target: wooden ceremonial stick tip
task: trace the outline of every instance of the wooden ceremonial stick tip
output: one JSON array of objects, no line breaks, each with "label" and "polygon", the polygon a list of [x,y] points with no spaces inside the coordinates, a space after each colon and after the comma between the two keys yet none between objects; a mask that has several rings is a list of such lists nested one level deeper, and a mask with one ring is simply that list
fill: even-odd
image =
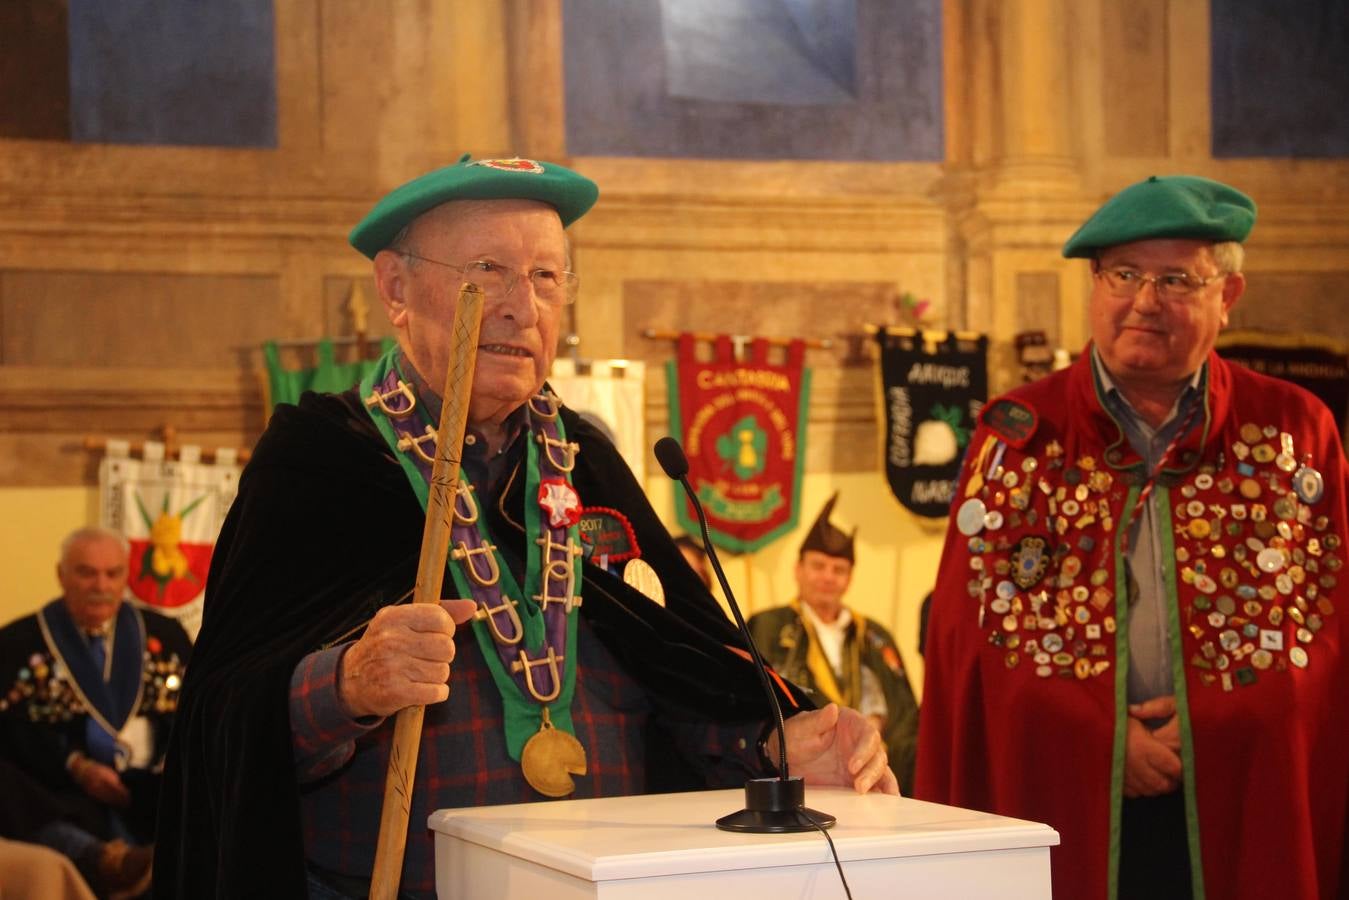
[{"label": "wooden ceremonial stick tip", "polygon": [[[432,465],[431,484],[439,489],[429,491],[413,603],[439,603],[450,538],[459,474],[458,451],[465,434],[484,299],[477,286],[465,283],[460,291],[456,307],[444,387],[441,393],[443,403],[440,422],[435,434],[439,449]],[[424,715],[424,706],[411,706],[398,711],[395,721],[369,897],[373,900],[396,900],[406,847],[407,828]]]}]

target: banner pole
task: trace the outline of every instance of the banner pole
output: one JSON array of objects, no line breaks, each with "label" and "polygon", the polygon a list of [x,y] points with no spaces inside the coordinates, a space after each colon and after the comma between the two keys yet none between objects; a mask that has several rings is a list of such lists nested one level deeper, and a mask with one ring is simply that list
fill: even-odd
[{"label": "banner pole", "polygon": [[745,584],[744,595],[746,598],[746,607],[750,615],[753,615],[756,609],[754,590],[752,559],[752,554],[742,554],[742,560],[744,561],[745,577]]}]

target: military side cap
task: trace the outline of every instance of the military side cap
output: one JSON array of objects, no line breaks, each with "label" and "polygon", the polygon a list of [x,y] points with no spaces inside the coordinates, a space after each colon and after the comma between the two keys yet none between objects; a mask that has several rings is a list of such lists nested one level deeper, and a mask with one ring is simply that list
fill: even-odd
[{"label": "military side cap", "polygon": [[810,550],[832,556],[844,558],[851,562],[855,560],[855,545],[856,529],[850,534],[843,531],[829,521],[839,493],[835,492],[823,507],[799,548],[799,556]]},{"label": "military side cap", "polygon": [[467,153],[458,162],[423,175],[391,191],[349,233],[349,243],[370,259],[387,247],[400,230],[418,216],[445,202],[468,199],[528,199],[549,204],[557,210],[563,226],[568,226],[587,212],[598,199],[598,187],[593,181],[563,166],[521,158],[471,160]]},{"label": "military side cap", "polygon": [[1065,258],[1093,257],[1100,249],[1145,239],[1184,238],[1216,241],[1244,241],[1252,229],[1256,216],[1256,206],[1252,199],[1236,189],[1216,181],[1196,176],[1178,175],[1174,176],[1154,176],[1120,191],[1093,214],[1064,245],[1062,253]]}]

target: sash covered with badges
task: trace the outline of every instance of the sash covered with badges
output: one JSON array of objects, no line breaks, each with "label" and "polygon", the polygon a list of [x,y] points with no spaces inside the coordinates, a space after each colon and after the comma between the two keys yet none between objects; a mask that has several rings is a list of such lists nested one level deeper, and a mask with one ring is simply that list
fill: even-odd
[{"label": "sash covered with badges", "polygon": [[987,396],[987,336],[965,336],[951,332],[939,343],[928,345],[923,333],[909,328],[885,328],[877,331],[879,396],[883,410],[882,453],[888,483],[899,502],[917,515],[939,518],[949,515],[964,452],[980,409]]},{"label": "sash covered with badges", "polygon": [[[460,594],[478,603],[472,629],[503,701],[507,753],[521,764],[526,781],[544,796],[567,796],[574,788],[570,775],[586,772],[585,750],[575,737],[571,711],[576,679],[576,611],[579,604],[581,542],[577,526],[582,506],[569,478],[579,447],[565,439],[557,397],[546,392],[529,400],[526,460],[523,469],[526,480],[525,531],[536,536],[526,544],[525,585],[519,585],[486,529],[468,473],[461,473],[454,508],[448,569]],[[397,352],[385,355],[360,387],[370,415],[387,444],[394,450],[422,507],[426,508],[430,475],[435,456],[435,431],[409,383],[399,371]]]},{"label": "sash covered with badges", "polygon": [[[990,430],[969,455],[970,473],[955,516],[957,530],[969,540],[969,595],[978,602],[978,621],[1011,670],[1029,661],[1037,675],[1086,678],[1107,673],[1118,649],[1113,638],[1125,613],[1117,601],[1128,594],[1113,559],[1128,552],[1128,525],[1155,489],[1168,568],[1176,572],[1175,590],[1180,609],[1182,655],[1203,686],[1220,685],[1226,691],[1256,682],[1259,671],[1308,666],[1316,634],[1335,609],[1326,592],[1336,584],[1341,540],[1327,514],[1317,508],[1325,492],[1324,478],[1288,432],[1246,421],[1228,441],[1222,429],[1209,440],[1210,423],[1195,410],[1195,429],[1186,421],[1152,473],[1123,464],[1127,451],[1118,444],[1071,458],[1057,441],[1038,441],[1034,452],[1020,452],[1039,426],[1036,411],[1014,399],[1002,398],[984,410],[981,420]],[[1188,433],[1199,438],[1201,449],[1173,452]]]}]

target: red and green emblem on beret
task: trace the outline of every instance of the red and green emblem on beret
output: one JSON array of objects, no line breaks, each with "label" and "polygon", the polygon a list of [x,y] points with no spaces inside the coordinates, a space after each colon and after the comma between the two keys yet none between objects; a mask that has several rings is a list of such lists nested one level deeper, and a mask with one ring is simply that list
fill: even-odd
[{"label": "red and green emblem on beret", "polygon": [[522,172],[532,174],[541,174],[545,171],[542,165],[535,161],[518,157],[506,159],[485,159],[473,161],[469,165],[486,167],[506,171]]}]

